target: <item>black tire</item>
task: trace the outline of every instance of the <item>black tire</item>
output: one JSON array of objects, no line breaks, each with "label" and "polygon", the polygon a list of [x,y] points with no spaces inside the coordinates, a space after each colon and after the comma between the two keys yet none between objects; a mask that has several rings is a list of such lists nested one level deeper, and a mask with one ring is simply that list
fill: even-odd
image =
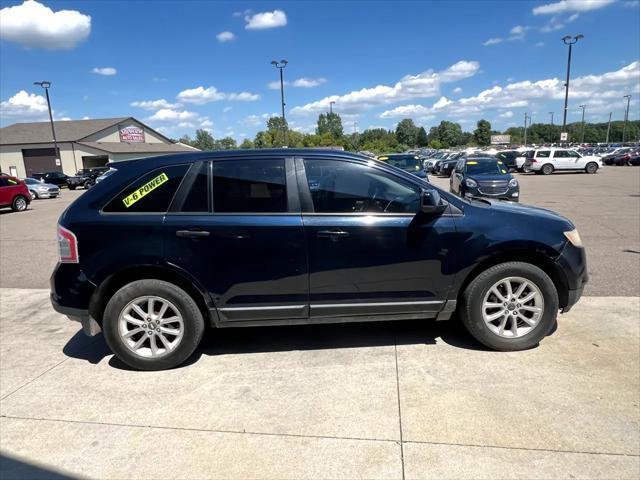
[{"label": "black tire", "polygon": [[[535,347],[548,334],[555,324],[559,307],[558,293],[552,281],[544,271],[532,264],[521,262],[509,262],[493,266],[481,273],[468,285],[463,294],[459,311],[462,322],[471,335],[484,345],[492,349],[500,351],[518,351]],[[544,306],[541,318],[533,329],[521,337],[515,338],[505,338],[491,331],[483,319],[482,308],[485,296],[491,287],[500,280],[509,277],[521,277],[533,283],[540,289],[544,302]]]},{"label": "black tire", "polygon": [[554,168],[553,165],[549,164],[544,164],[541,169],[540,172],[544,175],[549,175],[553,173],[554,172]]},{"label": "black tire", "polygon": [[83,187],[83,188],[88,190],[89,189],[92,187],[92,182],[89,180],[88,180],[84,182]]},{"label": "black tire", "polygon": [[[132,282],[119,289],[108,302],[103,317],[103,329],[106,342],[117,357],[126,364],[136,369],[149,371],[154,370],[161,370],[173,368],[181,364],[190,357],[201,341],[204,331],[204,320],[201,312],[193,298],[182,289],[171,283],[154,279],[146,279]],[[169,301],[176,307],[183,319],[184,325],[184,331],[183,338],[173,351],[166,355],[159,358],[146,358],[135,353],[128,348],[123,341],[118,331],[118,320],[121,312],[127,304],[136,298],[147,295],[157,296]]]},{"label": "black tire", "polygon": [[598,168],[598,164],[595,162],[589,162],[585,167],[585,172],[589,174],[594,174],[597,172]]},{"label": "black tire", "polygon": [[71,190],[75,190],[76,188],[76,186],[69,186],[68,189]]},{"label": "black tire", "polygon": [[27,209],[29,201],[28,200],[25,196],[21,195],[17,195],[14,198],[11,206],[13,211],[17,212],[20,211],[24,211]]}]

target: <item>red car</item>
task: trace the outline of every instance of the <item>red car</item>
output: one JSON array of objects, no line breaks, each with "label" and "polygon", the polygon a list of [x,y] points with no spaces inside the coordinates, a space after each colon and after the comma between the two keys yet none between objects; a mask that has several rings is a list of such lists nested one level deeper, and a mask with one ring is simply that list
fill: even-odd
[{"label": "red car", "polygon": [[10,207],[15,211],[22,211],[26,210],[28,205],[31,201],[31,197],[28,188],[24,182],[14,177],[2,174],[0,177],[0,208]]}]

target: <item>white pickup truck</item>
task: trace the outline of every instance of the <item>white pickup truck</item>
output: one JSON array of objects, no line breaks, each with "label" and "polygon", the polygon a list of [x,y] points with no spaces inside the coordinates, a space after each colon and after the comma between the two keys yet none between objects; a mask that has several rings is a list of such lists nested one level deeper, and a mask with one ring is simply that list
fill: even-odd
[{"label": "white pickup truck", "polygon": [[602,165],[601,157],[593,156],[583,156],[576,151],[571,149],[557,148],[542,148],[534,151],[533,155],[529,155],[523,167],[524,171],[532,171],[539,174],[549,175],[558,170],[581,170],[594,175]]}]

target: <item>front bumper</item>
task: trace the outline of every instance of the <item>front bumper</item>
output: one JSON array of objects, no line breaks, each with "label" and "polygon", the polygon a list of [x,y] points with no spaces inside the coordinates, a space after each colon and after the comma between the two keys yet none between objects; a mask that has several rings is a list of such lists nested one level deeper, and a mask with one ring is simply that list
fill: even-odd
[{"label": "front bumper", "polygon": [[568,292],[566,305],[562,306],[562,313],[568,312],[578,301],[581,297],[585,286],[588,282],[589,278],[587,268],[586,250],[582,247],[575,247],[568,241],[556,261],[556,262],[563,272],[567,280]]},{"label": "front bumper", "polygon": [[36,191],[38,198],[56,198],[60,193],[59,189],[57,192],[47,192],[49,191],[44,192],[40,192]]},{"label": "front bumper", "polygon": [[463,187],[462,195],[466,197],[481,197],[500,200],[510,201],[515,202],[519,202],[520,195],[519,194],[519,187],[509,188],[505,193],[497,194],[489,194],[481,192],[477,187],[475,188]]}]

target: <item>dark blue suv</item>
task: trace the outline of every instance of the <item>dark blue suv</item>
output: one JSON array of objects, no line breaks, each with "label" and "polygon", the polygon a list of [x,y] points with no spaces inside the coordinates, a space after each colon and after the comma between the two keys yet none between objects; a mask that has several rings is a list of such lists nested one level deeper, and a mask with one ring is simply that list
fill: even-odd
[{"label": "dark blue suv", "polygon": [[51,278],[53,308],[82,323],[84,331],[92,336],[102,330],[109,346],[121,360],[135,368],[149,370],[171,368],[184,362],[200,343],[205,326],[224,327],[415,319],[448,320],[455,311],[471,334],[485,345],[504,352],[535,347],[553,328],[559,308],[566,312],[580,297],[587,278],[585,253],[577,232],[569,220],[547,210],[480,199],[464,199],[445,192],[401,169],[360,155],[329,151],[285,149],[189,153],[115,163],[116,172],[77,199],[60,217],[58,232],[60,260]]}]

